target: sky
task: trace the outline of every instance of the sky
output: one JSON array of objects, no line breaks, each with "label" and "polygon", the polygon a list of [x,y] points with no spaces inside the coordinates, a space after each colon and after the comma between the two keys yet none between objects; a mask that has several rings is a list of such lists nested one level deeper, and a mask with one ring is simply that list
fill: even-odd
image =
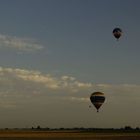
[{"label": "sky", "polygon": [[[119,128],[129,125],[133,127],[140,127],[140,77],[140,54],[140,43],[139,39],[140,29],[139,27],[140,23],[140,0],[103,0],[15,0],[0,0],[0,117],[0,128],[29,128],[39,126],[43,127],[58,128],[63,127],[67,128],[80,127]],[[93,106],[89,109],[89,105],[92,105],[89,98],[91,93],[99,91],[104,93],[106,98],[105,103],[101,106],[99,114]],[[112,30],[116,27],[120,27],[124,31],[118,42],[112,34]]]}]

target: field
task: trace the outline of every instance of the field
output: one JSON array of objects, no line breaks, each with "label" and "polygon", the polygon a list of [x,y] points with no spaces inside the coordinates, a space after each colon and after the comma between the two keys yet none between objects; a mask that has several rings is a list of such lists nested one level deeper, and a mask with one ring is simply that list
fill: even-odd
[{"label": "field", "polygon": [[94,132],[89,132],[71,131],[30,131],[25,131],[5,130],[1,130],[0,133],[0,140],[140,140],[140,133],[128,132]]}]

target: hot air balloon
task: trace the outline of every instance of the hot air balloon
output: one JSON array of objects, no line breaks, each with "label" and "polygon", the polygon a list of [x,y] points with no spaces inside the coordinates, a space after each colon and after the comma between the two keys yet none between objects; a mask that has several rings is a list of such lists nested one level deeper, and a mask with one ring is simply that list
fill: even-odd
[{"label": "hot air balloon", "polygon": [[113,33],[114,37],[118,40],[121,36],[122,34],[122,30],[119,28],[115,28],[112,33]]},{"label": "hot air balloon", "polygon": [[95,92],[91,94],[90,99],[92,103],[95,107],[97,110],[98,113],[99,111],[100,106],[101,107],[105,100],[105,98],[104,93],[100,92]]}]

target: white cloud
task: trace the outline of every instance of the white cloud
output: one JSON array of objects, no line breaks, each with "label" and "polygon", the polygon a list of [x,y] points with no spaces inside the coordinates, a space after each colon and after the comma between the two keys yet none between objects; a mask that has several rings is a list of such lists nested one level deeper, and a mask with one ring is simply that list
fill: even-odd
[{"label": "white cloud", "polygon": [[21,38],[13,36],[4,35],[0,34],[0,46],[2,47],[6,47],[16,49],[22,51],[28,51],[39,50],[44,48],[44,46],[38,43],[37,44],[35,40]]},{"label": "white cloud", "polygon": [[104,92],[106,97],[107,97],[108,102],[117,102],[118,99],[123,100],[121,99],[130,100],[136,100],[140,99],[139,90],[140,92],[140,85],[130,84],[113,85],[109,84],[96,84],[85,82],[78,81],[75,77],[67,76],[67,75],[59,77],[55,77],[49,74],[45,74],[40,72],[41,71],[34,71],[32,70],[7,68],[0,67],[0,101],[1,107],[5,107],[7,108],[14,107],[21,102],[25,102],[30,99],[30,102],[35,99],[42,97],[48,98],[49,100],[49,97],[58,97],[58,100],[64,99],[69,101],[82,102],[87,102],[89,101],[89,97],[91,93],[98,90]]},{"label": "white cloud", "polygon": [[89,102],[89,98],[87,97],[70,97],[69,99],[73,101],[85,102]]},{"label": "white cloud", "polygon": [[27,70],[23,69],[18,69],[6,68],[0,67],[0,88],[2,85],[2,89],[6,84],[9,88],[10,87],[15,90],[17,90],[20,86],[21,82],[22,84],[22,88],[24,88],[26,89],[27,87],[31,89],[31,88],[33,89],[35,88],[36,90],[38,86],[38,89],[42,88],[42,90],[40,90],[40,94],[43,90],[58,90],[58,91],[62,90],[66,90],[70,92],[77,92],[83,89],[87,89],[93,86],[91,85],[93,84],[85,83],[81,82],[76,80],[76,78],[67,76],[63,76],[58,78],[59,77],[55,77],[49,74],[44,74],[38,71]]},{"label": "white cloud", "polygon": [[31,82],[29,83],[33,85],[39,84],[37,85],[42,85],[42,87],[53,90],[62,90],[69,89],[69,91],[73,92],[74,88],[78,93],[78,91],[90,89],[104,90],[108,90],[111,91],[115,90],[127,91],[138,90],[140,89],[140,85],[130,84],[113,85],[109,84],[97,84],[89,83],[78,81],[75,77],[67,76],[55,77],[49,74],[45,74],[40,72],[41,71],[37,71],[22,69],[14,68],[16,69],[10,68],[6,68],[0,67],[0,83],[3,84],[6,82],[6,84],[11,84],[12,86],[15,82],[18,86],[18,83],[19,81],[25,84],[26,83]]}]

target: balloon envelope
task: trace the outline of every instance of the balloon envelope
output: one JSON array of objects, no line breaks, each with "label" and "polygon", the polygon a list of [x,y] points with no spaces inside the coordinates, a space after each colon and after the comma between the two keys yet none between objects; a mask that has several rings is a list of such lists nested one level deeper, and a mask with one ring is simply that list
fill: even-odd
[{"label": "balloon envelope", "polygon": [[114,37],[118,39],[120,38],[122,34],[122,30],[119,28],[115,28],[112,33],[113,33]]},{"label": "balloon envelope", "polygon": [[90,99],[92,103],[95,107],[97,109],[97,113],[100,107],[101,107],[105,100],[105,98],[104,93],[100,92],[95,92],[91,94]]}]

